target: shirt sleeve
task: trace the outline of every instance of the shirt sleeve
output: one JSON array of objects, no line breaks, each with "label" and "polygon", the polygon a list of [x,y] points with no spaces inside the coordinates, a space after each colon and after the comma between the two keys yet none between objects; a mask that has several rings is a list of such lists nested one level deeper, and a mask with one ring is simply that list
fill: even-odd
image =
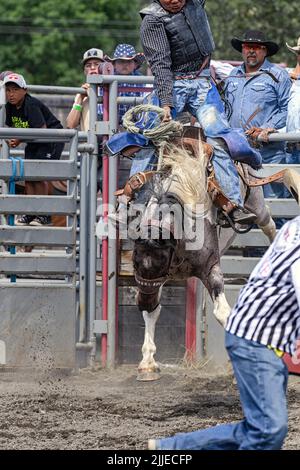
[{"label": "shirt sleeve", "polygon": [[277,103],[278,105],[276,109],[272,114],[268,121],[264,122],[261,127],[263,128],[272,127],[270,128],[280,129],[286,125],[288,104],[290,95],[291,84],[291,80],[287,72],[283,70],[281,75],[278,77],[279,81],[277,85],[277,95],[278,99]]},{"label": "shirt sleeve", "polygon": [[300,257],[297,261],[292,264],[291,271],[292,279],[295,290],[295,292],[297,299],[299,308],[300,310]]},{"label": "shirt sleeve", "polygon": [[145,56],[149,64],[155,80],[155,87],[162,106],[167,105],[173,107],[173,75],[171,69],[172,62],[171,57],[171,53],[169,43],[162,20],[147,14],[142,21],[140,33],[141,33],[141,40]]}]

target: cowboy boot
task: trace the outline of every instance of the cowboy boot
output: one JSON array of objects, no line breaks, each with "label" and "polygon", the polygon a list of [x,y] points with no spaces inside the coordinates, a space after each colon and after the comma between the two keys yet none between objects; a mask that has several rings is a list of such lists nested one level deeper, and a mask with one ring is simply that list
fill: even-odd
[{"label": "cowboy boot", "polygon": [[214,177],[208,177],[208,191],[212,200],[216,207],[218,207],[221,212],[221,221],[219,221],[220,225],[227,228],[230,224],[228,222],[228,216],[234,224],[237,223],[243,225],[248,225],[253,223],[256,219],[256,215],[250,212],[246,209],[231,202],[224,193],[223,193]]}]

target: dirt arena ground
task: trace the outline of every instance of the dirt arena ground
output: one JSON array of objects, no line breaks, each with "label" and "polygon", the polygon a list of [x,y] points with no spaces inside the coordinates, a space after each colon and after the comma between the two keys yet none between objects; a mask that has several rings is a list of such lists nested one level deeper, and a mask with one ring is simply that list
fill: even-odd
[{"label": "dirt arena ground", "polygon": [[[227,422],[241,418],[241,414],[236,387],[231,374],[214,376],[197,369],[186,369],[178,367],[166,367],[162,369],[162,376],[160,380],[149,383],[136,381],[136,368],[132,366],[122,366],[111,372],[103,370],[82,370],[79,374],[60,377],[47,373],[32,375],[23,373],[0,372],[0,449],[98,449],[105,450],[146,449],[147,439]],[[285,449],[300,449],[300,376],[290,376],[288,399],[289,403],[289,432],[285,445]]]}]

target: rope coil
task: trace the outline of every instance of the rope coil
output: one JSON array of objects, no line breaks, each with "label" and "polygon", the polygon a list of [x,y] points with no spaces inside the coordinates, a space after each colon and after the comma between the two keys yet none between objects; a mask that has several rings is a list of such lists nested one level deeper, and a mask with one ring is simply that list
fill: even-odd
[{"label": "rope coil", "polygon": [[[182,135],[183,127],[181,123],[177,121],[172,120],[167,122],[162,122],[162,118],[164,117],[164,110],[160,107],[148,104],[143,104],[134,107],[128,110],[125,114],[123,118],[123,125],[125,129],[129,132],[137,134],[142,133],[145,137],[151,139],[155,145],[160,145],[166,141],[172,138],[177,137]],[[141,113],[146,113],[148,112],[152,112],[157,114],[160,120],[158,124],[150,128],[146,128],[142,130],[140,127],[136,126],[136,122],[141,119]]]}]

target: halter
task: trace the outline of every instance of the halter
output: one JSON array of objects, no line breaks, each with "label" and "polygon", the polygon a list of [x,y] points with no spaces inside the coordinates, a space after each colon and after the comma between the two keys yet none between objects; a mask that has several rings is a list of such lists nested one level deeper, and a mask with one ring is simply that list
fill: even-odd
[{"label": "halter", "polygon": [[[172,254],[170,257],[167,273],[163,276],[157,278],[151,279],[146,279],[142,277],[135,273],[135,279],[139,289],[141,293],[149,295],[155,294],[160,287],[167,281],[169,277],[171,277],[172,273],[170,273],[170,268],[171,268],[175,253],[175,249],[173,246],[172,250]],[[177,265],[173,267],[173,270],[178,268],[182,265],[184,261],[184,257],[182,257],[180,261]]]}]

